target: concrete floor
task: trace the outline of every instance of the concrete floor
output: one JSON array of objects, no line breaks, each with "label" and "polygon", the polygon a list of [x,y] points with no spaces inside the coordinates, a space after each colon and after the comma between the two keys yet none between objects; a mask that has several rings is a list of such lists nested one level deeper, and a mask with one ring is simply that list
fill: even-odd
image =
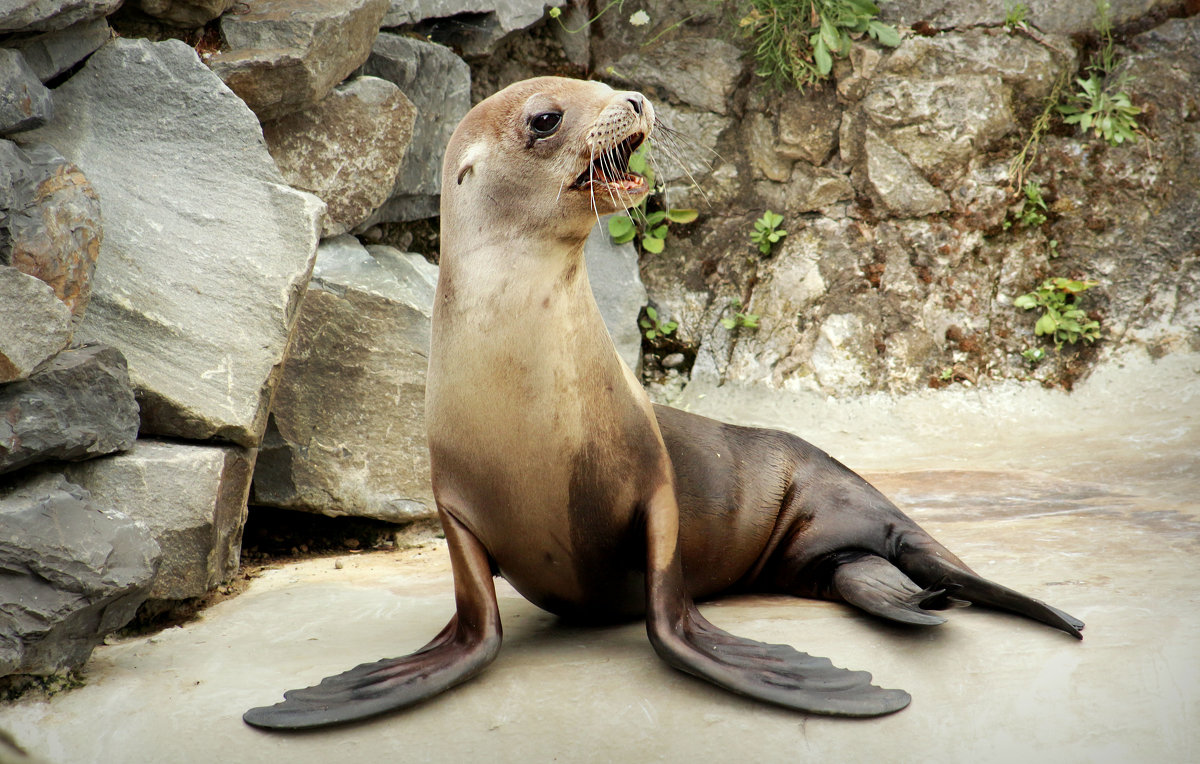
[{"label": "concrete floor", "polygon": [[565,627],[500,584],[506,643],[497,662],[475,681],[413,709],[353,727],[298,735],[267,734],[242,725],[240,713],[358,663],[412,651],[438,631],[452,613],[451,579],[444,551],[437,543],[417,552],[373,554],[307,561],[268,572],[243,595],[210,608],[197,623],[98,649],[89,665],[87,686],[52,698],[0,707],[0,725],[34,754],[56,763],[409,761],[570,762],[614,761],[1131,762],[1200,762],[1200,356],[1171,356],[1156,363],[1135,356],[1094,376],[1071,396],[1030,388],[937,391],[896,401],[882,397],[839,402],[722,389],[688,391],[688,407],[738,421],[775,424],[799,432],[861,471],[920,523],[984,575],[1049,601],[1088,622],[1083,642],[1035,623],[977,608],[951,611],[949,623],[928,630],[887,625],[837,604],[773,597],[736,597],[704,605],[707,617],[738,635],[790,644],[846,667],[871,670],[880,686],[905,688],[915,697],[910,708],[888,717],[865,721],[809,717],[740,699],[669,669],[653,656],[641,624],[599,629]]}]

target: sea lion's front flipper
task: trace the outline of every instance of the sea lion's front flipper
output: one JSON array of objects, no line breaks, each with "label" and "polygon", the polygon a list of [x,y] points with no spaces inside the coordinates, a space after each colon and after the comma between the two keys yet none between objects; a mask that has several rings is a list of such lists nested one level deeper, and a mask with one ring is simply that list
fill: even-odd
[{"label": "sea lion's front flipper", "polygon": [[967,603],[950,596],[959,587],[952,585],[923,588],[914,583],[911,579],[885,559],[867,553],[857,553],[838,563],[832,574],[832,587],[843,600],[875,615],[899,622],[917,625],[938,625],[946,622],[946,618],[928,611],[932,609],[943,609]]},{"label": "sea lion's front flipper", "polygon": [[244,713],[243,720],[254,727],[288,730],[314,728],[359,720],[412,705],[442,692],[476,675],[494,659],[501,644],[501,627],[497,602],[487,551],[474,535],[443,509],[440,514],[452,561],[457,611],[445,628],[427,645],[411,655],[361,665],[341,674],[326,678],[315,686],[286,692],[284,701],[272,706],[254,708]]},{"label": "sea lion's front flipper", "polygon": [[956,586],[954,595],[969,602],[1009,611],[1050,625],[1082,640],[1084,622],[1041,601],[978,576],[964,565],[956,564],[945,557],[951,556],[933,540],[908,545],[900,551],[897,564],[916,581],[930,587]]},{"label": "sea lion's front flipper", "polygon": [[870,673],[837,668],[827,659],[801,653],[788,646],[763,643],[737,637],[714,626],[701,615],[684,588],[678,544],[678,514],[672,487],[668,482],[657,491],[646,509],[647,539],[647,631],[657,654],[672,666],[739,694],[797,710],[836,716],[862,717],[877,716],[897,711],[908,705],[911,699],[907,692],[872,686]]}]

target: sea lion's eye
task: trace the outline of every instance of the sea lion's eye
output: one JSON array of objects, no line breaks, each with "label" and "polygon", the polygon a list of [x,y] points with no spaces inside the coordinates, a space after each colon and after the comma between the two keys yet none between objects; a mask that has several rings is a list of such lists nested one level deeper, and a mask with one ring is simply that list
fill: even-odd
[{"label": "sea lion's eye", "polygon": [[562,121],[562,113],[553,111],[540,113],[532,117],[529,122],[531,130],[539,137],[548,137],[557,131]]}]

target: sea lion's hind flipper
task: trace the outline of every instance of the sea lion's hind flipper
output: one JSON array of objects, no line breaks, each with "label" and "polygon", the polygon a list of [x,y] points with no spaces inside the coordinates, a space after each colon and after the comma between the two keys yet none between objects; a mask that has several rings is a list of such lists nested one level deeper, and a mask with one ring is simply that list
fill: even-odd
[{"label": "sea lion's hind flipper", "polygon": [[874,615],[894,621],[914,625],[938,625],[946,622],[946,618],[928,611],[970,604],[952,596],[959,588],[955,583],[942,583],[926,588],[920,587],[888,561],[875,555],[863,553],[837,563],[831,574],[832,587],[843,600]]},{"label": "sea lion's hind flipper", "polygon": [[648,635],[656,652],[667,664],[736,693],[796,710],[837,716],[868,717],[895,712],[908,705],[912,698],[902,690],[885,689],[872,685],[870,673],[836,668],[828,659],[811,656],[785,645],[767,644],[737,637],[714,626],[700,614],[684,587],[678,540],[678,513],[672,484],[665,482],[646,507],[647,541],[646,597]]},{"label": "sea lion's hind flipper", "polygon": [[471,678],[491,663],[500,648],[501,632],[498,608],[487,551],[469,531],[443,510],[441,516],[453,567],[457,611],[445,628],[423,648],[407,656],[360,665],[346,672],[325,679],[315,686],[286,692],[282,703],[250,709],[242,716],[245,722],[256,727],[281,730],[296,730],[320,727],[360,720],[416,704]]},{"label": "sea lion's hind flipper", "polygon": [[1009,611],[1049,625],[1081,639],[1084,622],[1043,602],[983,578],[919,546],[905,550],[900,553],[898,564],[906,573],[918,582],[928,582],[936,587],[948,584],[958,585],[954,595],[972,603]]}]

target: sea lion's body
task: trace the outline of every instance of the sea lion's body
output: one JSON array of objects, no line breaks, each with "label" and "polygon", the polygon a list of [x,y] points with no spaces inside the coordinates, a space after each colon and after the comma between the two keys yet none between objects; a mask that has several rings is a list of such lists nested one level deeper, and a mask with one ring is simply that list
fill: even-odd
[{"label": "sea lion's body", "polygon": [[309,689],[287,692],[285,703],[246,712],[251,725],[283,729],[319,726],[358,719],[416,703],[473,676],[496,657],[502,634],[492,577],[497,572],[536,605],[574,619],[596,621],[645,616],[651,644],[668,663],[732,691],[799,710],[854,717],[889,713],[908,705],[907,693],[872,686],[869,674],[836,669],[827,660],[729,635],[704,620],[693,600],[732,590],[773,591],[844,600],[885,618],[919,624],[941,623],[927,608],[948,606],[956,598],[1013,610],[1077,635],[1082,623],[1048,606],[978,577],[862,479],[800,438],[775,431],[735,426],[653,405],[611,344],[588,283],[582,248],[596,217],[633,205],[649,191],[642,179],[628,172],[628,156],[653,128],[653,108],[640,94],[616,92],[599,83],[542,77],[513,85],[479,104],[460,124],[448,147],[443,172],[441,269],[435,301],[426,405],[434,493],[454,568],[457,613],[440,635],[418,653],[355,668]]}]

